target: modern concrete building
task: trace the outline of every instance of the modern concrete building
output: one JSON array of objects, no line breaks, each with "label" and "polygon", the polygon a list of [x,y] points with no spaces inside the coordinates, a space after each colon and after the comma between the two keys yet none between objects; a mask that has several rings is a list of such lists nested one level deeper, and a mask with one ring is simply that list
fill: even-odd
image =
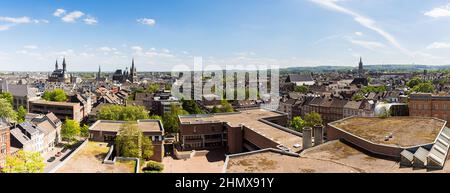
[{"label": "modern concrete building", "polygon": [[29,111],[30,113],[39,114],[46,114],[50,112],[56,115],[59,119],[64,121],[68,118],[80,122],[84,119],[84,110],[81,105],[80,103],[64,102],[54,102],[50,101],[38,100],[39,101],[34,101],[30,102],[30,107]]},{"label": "modern concrete building", "polygon": [[[446,126],[447,122],[436,118],[416,117],[406,117],[376,118],[351,117],[328,124],[328,140],[343,140],[367,151],[373,154],[388,158],[400,160],[407,165],[419,166],[436,169],[442,169],[448,157],[448,153],[450,146],[450,129]],[[405,159],[411,161],[411,163],[405,163]],[[413,154],[413,160],[410,159],[410,154]]]},{"label": "modern concrete building", "polygon": [[287,123],[287,115],[284,113],[262,109],[249,109],[238,112],[208,115],[199,115],[179,116],[180,126],[180,140],[184,150],[200,150],[216,148],[226,148],[227,152],[232,154],[269,148],[280,149],[289,152],[300,152],[302,148],[302,139],[301,134],[284,127]]},{"label": "modern concrete building", "polygon": [[[136,123],[137,127],[142,131],[145,136],[150,138],[154,147],[154,154],[151,159],[155,161],[162,162],[164,154],[164,129],[161,121],[157,120],[138,120]],[[120,131],[124,124],[128,123],[124,121],[110,121],[100,120],[95,123],[89,128],[90,140],[104,142],[114,142],[117,135],[120,135]]]}]

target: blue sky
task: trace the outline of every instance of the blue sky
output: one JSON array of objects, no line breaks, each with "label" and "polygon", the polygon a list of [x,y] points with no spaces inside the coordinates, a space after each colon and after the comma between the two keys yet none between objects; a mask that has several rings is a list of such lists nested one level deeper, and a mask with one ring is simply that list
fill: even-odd
[{"label": "blue sky", "polygon": [[356,66],[360,55],[369,64],[411,63],[430,64],[450,64],[450,1],[435,0],[243,0],[40,0],[6,0],[0,2],[0,71],[44,71],[51,70],[56,59],[67,58],[70,71],[96,71],[99,65],[106,71],[127,67],[134,56],[139,71],[168,70],[179,64],[190,64],[195,56],[204,57],[204,64],[231,65],[278,65],[282,67],[327,65]]}]

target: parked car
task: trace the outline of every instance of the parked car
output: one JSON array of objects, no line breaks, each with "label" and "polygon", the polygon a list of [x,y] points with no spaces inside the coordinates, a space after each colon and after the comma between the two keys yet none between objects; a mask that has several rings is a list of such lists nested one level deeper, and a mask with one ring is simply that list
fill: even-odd
[{"label": "parked car", "polygon": [[52,157],[48,159],[48,160],[46,161],[50,163],[55,161],[57,159],[54,157]]}]

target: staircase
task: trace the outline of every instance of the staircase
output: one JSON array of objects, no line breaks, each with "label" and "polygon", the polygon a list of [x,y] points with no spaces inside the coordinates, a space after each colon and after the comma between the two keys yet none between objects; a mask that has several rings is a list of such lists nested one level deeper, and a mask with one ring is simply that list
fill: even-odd
[{"label": "staircase", "polygon": [[450,147],[450,128],[445,127],[438,136],[435,143],[429,151],[422,147],[418,148],[414,153],[407,150],[401,151],[401,165],[407,166],[411,166],[423,168],[425,167],[431,169],[443,169],[444,166],[447,159],[448,154]]}]

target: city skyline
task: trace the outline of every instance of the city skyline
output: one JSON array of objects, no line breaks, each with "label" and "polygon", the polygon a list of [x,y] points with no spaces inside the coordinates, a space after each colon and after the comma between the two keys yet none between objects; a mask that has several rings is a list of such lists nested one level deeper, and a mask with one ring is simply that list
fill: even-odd
[{"label": "city skyline", "polygon": [[270,0],[228,1],[186,1],[182,0],[162,1],[139,1],[128,2],[47,0],[43,1],[20,0],[12,2],[0,2],[0,51],[0,71],[51,71],[56,59],[68,58],[69,71],[97,71],[99,64],[104,72],[124,68],[130,64],[132,58],[136,58],[136,66],[139,71],[169,71],[176,65],[193,63],[194,57],[203,57],[205,65],[213,64],[254,65],[278,65],[282,68],[293,67],[326,66],[357,66],[357,61],[361,55],[367,64],[411,64],[444,65],[450,64],[450,57],[445,55],[450,47],[449,28],[447,24],[450,20],[450,3],[446,1],[382,1],[334,0],[290,0],[274,1]]}]

